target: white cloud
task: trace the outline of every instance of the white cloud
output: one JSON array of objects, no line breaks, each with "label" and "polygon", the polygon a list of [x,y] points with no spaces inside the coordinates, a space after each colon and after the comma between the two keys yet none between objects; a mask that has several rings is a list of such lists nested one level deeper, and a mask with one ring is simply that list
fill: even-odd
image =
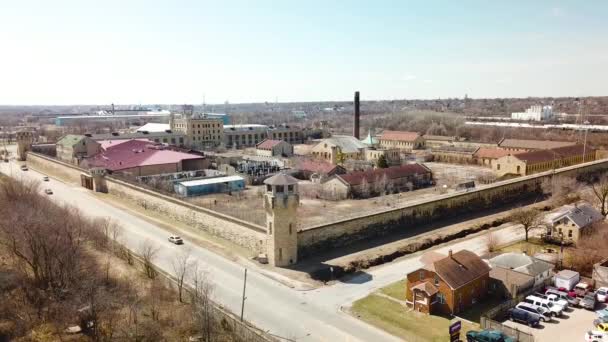
[{"label": "white cloud", "polygon": [[403,77],[404,82],[405,81],[411,81],[416,79],[417,77],[415,75],[407,74]]}]

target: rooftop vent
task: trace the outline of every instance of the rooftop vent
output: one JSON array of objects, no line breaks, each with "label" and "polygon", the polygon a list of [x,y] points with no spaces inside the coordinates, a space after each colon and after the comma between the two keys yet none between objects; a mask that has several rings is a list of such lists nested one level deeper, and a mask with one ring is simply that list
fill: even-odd
[{"label": "rooftop vent", "polygon": [[142,134],[149,134],[149,131],[141,131]]},{"label": "rooftop vent", "polygon": [[88,133],[83,134],[87,137],[92,137],[92,134]]},{"label": "rooftop vent", "polygon": [[117,136],[120,134],[117,132],[112,132],[111,135],[113,136]]}]

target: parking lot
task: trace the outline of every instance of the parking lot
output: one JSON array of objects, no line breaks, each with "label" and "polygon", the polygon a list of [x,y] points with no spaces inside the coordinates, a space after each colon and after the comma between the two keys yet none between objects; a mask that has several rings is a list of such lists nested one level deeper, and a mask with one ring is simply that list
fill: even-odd
[{"label": "parking lot", "polygon": [[[537,328],[532,328],[526,325],[510,321],[503,322],[504,325],[533,335],[536,342],[579,341],[584,341],[586,331],[593,330],[593,321],[597,318],[597,314],[593,311],[580,308],[569,308],[561,317],[553,318],[550,322],[541,323]],[[598,304],[595,310],[599,310],[605,308],[606,304]]]}]

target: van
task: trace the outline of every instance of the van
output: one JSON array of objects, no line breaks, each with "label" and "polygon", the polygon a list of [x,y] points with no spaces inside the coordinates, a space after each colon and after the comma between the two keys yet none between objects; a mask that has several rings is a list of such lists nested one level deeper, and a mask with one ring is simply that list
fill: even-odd
[{"label": "van", "polygon": [[535,327],[539,325],[540,319],[538,315],[518,308],[512,308],[508,310],[508,316],[510,320],[519,322],[530,326],[531,327]]},{"label": "van", "polygon": [[551,320],[551,316],[550,312],[541,307],[537,307],[533,305],[524,302],[520,302],[516,307],[518,309],[526,311],[532,314],[537,316],[540,321],[544,322],[549,321]]},{"label": "van", "polygon": [[528,296],[524,301],[524,302],[535,306],[544,308],[545,309],[550,312],[553,316],[561,316],[563,312],[564,307],[560,305],[556,304],[554,304],[551,302],[545,299],[540,298],[536,296]]}]

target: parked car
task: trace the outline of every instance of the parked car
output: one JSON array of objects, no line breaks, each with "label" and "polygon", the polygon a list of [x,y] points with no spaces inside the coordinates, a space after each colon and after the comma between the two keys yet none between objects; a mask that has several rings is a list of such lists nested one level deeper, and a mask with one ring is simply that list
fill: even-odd
[{"label": "parked car", "polygon": [[608,341],[608,336],[606,333],[599,331],[588,331],[585,335],[585,341],[592,342],[601,342]]},{"label": "parked car", "polygon": [[47,189],[44,190],[44,192],[48,195],[54,194],[53,193],[53,191],[52,190],[47,188]]},{"label": "parked car", "polygon": [[593,325],[596,326],[603,323],[608,323],[608,316],[603,316],[594,320]]},{"label": "parked car", "polygon": [[608,318],[608,309],[605,308],[600,310],[595,311],[599,318],[604,318],[604,317]]},{"label": "parked car", "polygon": [[597,301],[604,303],[608,298],[608,287],[601,287],[596,290]]},{"label": "parked car", "polygon": [[590,310],[594,310],[596,306],[596,297],[594,293],[589,293],[582,299],[580,303],[581,307]]},{"label": "parked car", "polygon": [[48,176],[44,176],[43,179],[43,181],[49,181],[49,177]]},{"label": "parked car", "polygon": [[168,239],[168,241],[177,245],[180,245],[184,243],[182,238],[178,236],[170,236]]},{"label": "parked car", "polygon": [[516,340],[506,335],[502,332],[497,330],[484,330],[482,331],[468,331],[466,334],[466,338],[467,342],[514,342]]},{"label": "parked car", "polygon": [[512,308],[508,310],[508,316],[510,320],[519,322],[531,326],[529,327],[534,327],[538,326],[541,320],[544,321],[544,319],[542,315],[525,310],[522,308],[515,307],[517,308]]},{"label": "parked car", "polygon": [[576,298],[576,294],[573,289],[571,290],[566,289],[568,288],[562,287],[557,287],[558,290],[564,292],[565,292],[571,297]]},{"label": "parked car", "polygon": [[589,284],[583,282],[579,282],[574,288],[574,290],[577,296],[580,297],[585,297],[585,296],[591,289],[591,288]]},{"label": "parked car", "polygon": [[550,312],[542,307],[538,307],[534,305],[523,302],[517,305],[516,308],[522,310],[529,312],[538,316],[539,320],[543,322],[550,321],[552,316]]},{"label": "parked car", "polygon": [[23,171],[28,171],[28,167],[25,165],[21,165],[20,169]]},{"label": "parked car", "polygon": [[608,324],[606,323],[601,323],[595,326],[597,331],[606,332],[608,332]]},{"label": "parked car", "polygon": [[566,300],[562,299],[558,296],[554,294],[548,293],[550,294],[535,293],[534,296],[536,296],[545,300],[549,301],[553,303],[561,306],[565,309],[569,309],[570,303]]},{"label": "parked car", "polygon": [[553,303],[545,299],[537,297],[538,296],[529,296],[523,301],[526,303],[531,304],[538,307],[541,307],[547,310],[554,316],[561,316],[563,312],[564,307]]},{"label": "parked car", "polygon": [[579,306],[579,304],[580,300],[574,296],[569,296],[567,292],[561,291],[556,288],[550,288],[546,290],[546,294],[552,294],[557,296],[561,299],[567,301],[570,305],[571,306]]}]

